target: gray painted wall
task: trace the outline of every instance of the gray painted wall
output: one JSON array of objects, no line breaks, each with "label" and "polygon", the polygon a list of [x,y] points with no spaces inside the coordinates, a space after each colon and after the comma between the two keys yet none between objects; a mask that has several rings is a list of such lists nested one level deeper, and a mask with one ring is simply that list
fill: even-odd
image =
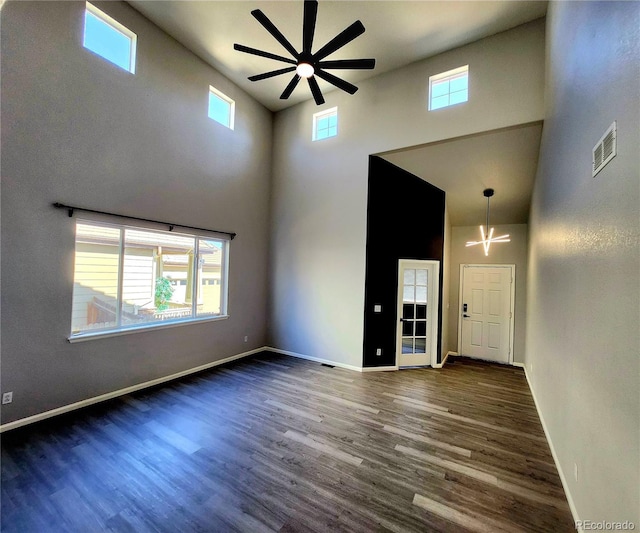
[{"label": "gray painted wall", "polygon": [[[278,113],[274,122],[274,160],[272,200],[272,264],[270,316],[270,346],[356,367],[362,366],[362,356],[368,156],[375,153],[543,119],[544,23],[537,21],[362,82],[355,97],[336,90],[326,94],[326,104],[318,108],[311,100]],[[470,66],[470,102],[433,113],[427,112],[428,76],[466,64]],[[334,106],[339,107],[338,137],[316,142],[311,141],[312,114]]]},{"label": "gray painted wall", "polygon": [[[636,530],[640,525],[640,280],[640,126],[640,4],[636,2],[551,2],[547,27],[548,40],[546,116],[530,221],[530,242],[526,356],[526,368],[576,512],[581,520],[635,521]],[[618,155],[594,179],[591,174],[591,149],[615,119],[618,127]],[[574,477],[574,463],[578,469],[578,481]]]},{"label": "gray painted wall", "polygon": [[[14,403],[1,407],[3,423],[194,367],[265,345],[268,253],[268,200],[270,187],[272,114],[124,3],[97,4],[138,35],[137,71],[135,77],[82,48],[84,2],[7,2],[2,10],[2,391],[14,391]],[[74,220],[49,205],[56,201],[136,216],[238,232],[238,237],[231,243],[229,319],[69,345],[74,247]],[[207,118],[208,85],[215,86],[236,101],[235,132]]]},{"label": "gray painted wall", "polygon": [[466,247],[466,242],[478,240],[480,234],[478,226],[460,226],[452,228],[450,274],[450,301],[448,338],[451,351],[458,352],[459,295],[460,287],[460,264],[516,264],[514,343],[514,362],[524,362],[526,329],[527,274],[528,234],[528,228],[526,224],[513,224],[511,225],[495,225],[495,235],[510,234],[511,242],[491,245],[489,256],[485,256],[482,246]]},{"label": "gray painted wall", "polygon": [[[272,114],[123,3],[99,4],[139,35],[137,75],[131,76],[81,48],[83,2],[8,2],[2,9],[2,391],[14,390],[14,404],[1,407],[3,423],[220,359],[266,344],[357,366],[361,365],[367,163],[369,154],[546,118],[530,225],[526,367],[575,509],[584,520],[640,520],[639,306],[639,84],[639,3],[552,2],[548,22],[546,117],[542,100],[544,25],[533,23],[364,82],[356,97],[330,92],[325,107],[340,106],[340,137],[312,145],[310,138],[312,102],[278,113],[275,123],[275,184],[270,190]],[[49,206],[53,200],[238,232],[231,250],[230,319],[69,345],[66,341],[70,326],[73,261],[73,221]],[[427,76],[468,63],[471,68],[471,102],[436,114],[425,112]],[[237,101],[236,129],[232,132],[209,120],[205,114],[208,84],[216,86]],[[590,149],[613,120],[618,120],[618,155],[595,180],[590,173]],[[266,315],[269,200],[272,208],[272,282],[270,315]],[[457,342],[456,272],[451,271],[450,350]],[[456,247],[453,227],[450,251],[454,270]],[[573,464],[579,467],[579,481],[573,480]],[[273,317],[269,340],[264,326]]]}]

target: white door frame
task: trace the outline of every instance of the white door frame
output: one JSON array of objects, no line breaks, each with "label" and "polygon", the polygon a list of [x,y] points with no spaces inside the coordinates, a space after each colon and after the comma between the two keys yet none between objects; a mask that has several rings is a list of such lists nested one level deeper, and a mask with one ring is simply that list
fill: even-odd
[{"label": "white door frame", "polygon": [[[440,261],[436,260],[404,259],[399,259],[398,264],[397,307],[396,340],[395,362],[396,368],[401,368],[399,365],[398,357],[401,352],[402,340],[400,321],[403,300],[402,295],[400,273],[404,265],[412,263],[418,263],[429,268],[431,280],[429,286],[433,290],[428,290],[427,312],[431,312],[431,337],[430,360],[429,365],[433,367],[437,362],[439,309],[440,297],[439,291],[440,271]],[[432,314],[435,310],[435,316]]]},{"label": "white door frame", "polygon": [[464,267],[470,267],[509,268],[511,272],[510,307],[509,348],[508,364],[513,365],[514,355],[514,334],[515,312],[515,264],[460,264],[459,294],[458,317],[458,351],[459,355],[464,355],[462,352],[462,333],[463,295]]}]

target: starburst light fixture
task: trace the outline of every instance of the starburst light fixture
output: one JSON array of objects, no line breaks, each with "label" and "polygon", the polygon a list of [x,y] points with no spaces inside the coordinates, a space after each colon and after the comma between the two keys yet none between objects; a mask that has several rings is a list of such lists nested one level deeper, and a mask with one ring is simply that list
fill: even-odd
[{"label": "starburst light fixture", "polygon": [[477,241],[469,241],[466,243],[466,247],[482,244],[485,252],[485,256],[489,256],[489,248],[492,243],[510,242],[509,234],[495,237],[493,236],[494,228],[489,228],[490,199],[494,194],[494,189],[484,189],[483,194],[487,199],[486,226],[486,234],[483,225],[480,225],[481,240]]}]

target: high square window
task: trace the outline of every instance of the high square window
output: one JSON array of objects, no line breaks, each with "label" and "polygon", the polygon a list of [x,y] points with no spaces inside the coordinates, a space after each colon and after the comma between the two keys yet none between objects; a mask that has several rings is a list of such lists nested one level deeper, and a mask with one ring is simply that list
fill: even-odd
[{"label": "high square window", "polygon": [[181,323],[227,317],[227,272],[229,240],[208,235],[171,232],[78,219],[76,225],[74,282],[73,287],[71,341],[97,336],[108,335]]},{"label": "high square window", "polygon": [[83,46],[125,70],[135,74],[136,47],[137,37],[134,33],[114,19],[88,2],[86,2]]},{"label": "high square window", "polygon": [[468,101],[468,65],[429,77],[429,110],[434,110]]},{"label": "high square window", "polygon": [[210,86],[209,89],[209,98],[208,117],[233,130],[234,126],[235,102],[214,87]]},{"label": "high square window", "polygon": [[312,140],[315,141],[324,139],[338,135],[337,134],[338,118],[337,107],[335,107],[324,111],[313,114],[313,127]]}]

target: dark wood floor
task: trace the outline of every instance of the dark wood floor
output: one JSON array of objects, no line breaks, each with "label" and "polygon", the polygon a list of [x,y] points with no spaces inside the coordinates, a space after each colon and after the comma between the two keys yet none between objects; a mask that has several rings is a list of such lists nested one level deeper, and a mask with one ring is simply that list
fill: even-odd
[{"label": "dark wood floor", "polygon": [[1,532],[121,532],[260,531],[433,532],[574,531],[570,512],[523,373],[520,369],[458,359],[441,370],[422,369],[362,374],[273,354],[264,354],[4,434],[2,440]]}]

